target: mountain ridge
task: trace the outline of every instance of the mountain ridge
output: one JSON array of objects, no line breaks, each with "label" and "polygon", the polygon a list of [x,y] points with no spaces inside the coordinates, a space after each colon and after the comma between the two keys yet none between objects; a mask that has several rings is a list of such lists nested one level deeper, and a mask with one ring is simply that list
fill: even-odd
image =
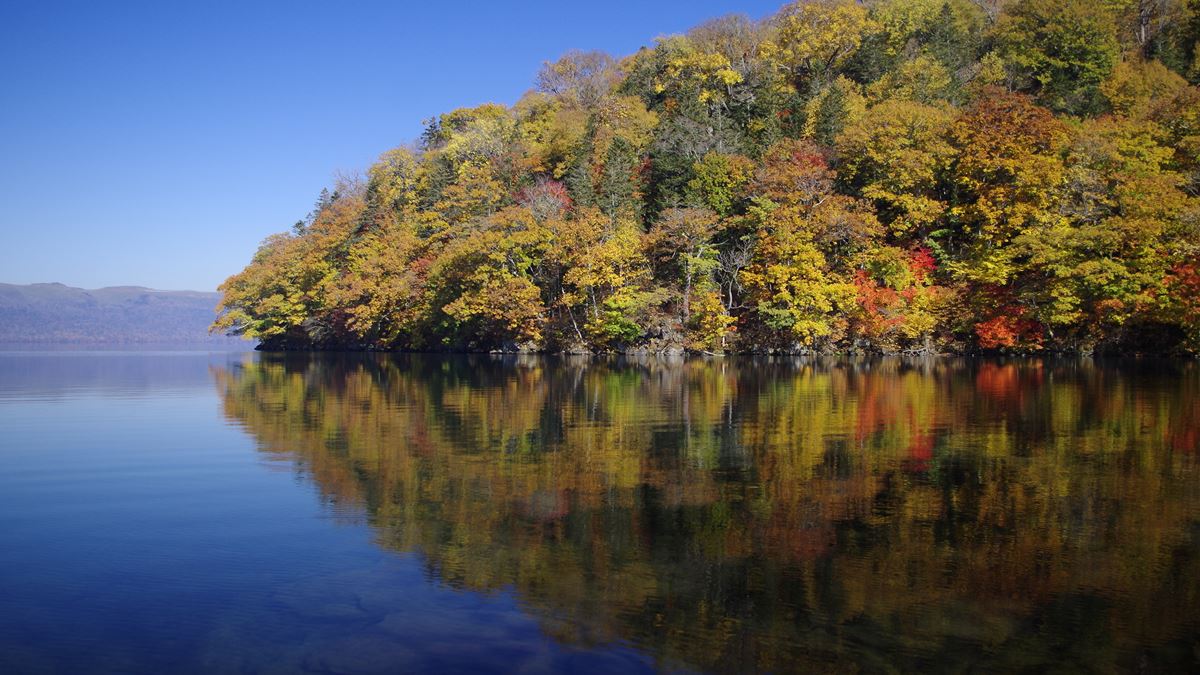
[{"label": "mountain ridge", "polygon": [[216,315],[215,308],[221,296],[215,292],[184,290],[162,290],[133,285],[112,286],[93,289],[74,287],[58,282],[43,282],[31,284],[0,283],[0,344],[68,344],[99,345],[160,344],[232,345],[241,342],[224,336],[210,334],[207,329]]}]

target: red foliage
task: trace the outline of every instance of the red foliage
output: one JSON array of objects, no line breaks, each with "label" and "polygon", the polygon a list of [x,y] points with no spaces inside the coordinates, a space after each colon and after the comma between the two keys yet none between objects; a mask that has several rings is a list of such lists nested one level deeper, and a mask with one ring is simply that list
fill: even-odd
[{"label": "red foliage", "polygon": [[423,279],[427,277],[429,271],[437,259],[432,255],[427,255],[416,259],[410,264],[410,268],[416,276]]},{"label": "red foliage", "polygon": [[936,261],[930,248],[921,246],[914,249],[911,253],[909,261],[909,265],[910,269],[916,278],[918,282],[924,282],[932,272],[936,271],[937,267]]},{"label": "red foliage", "polygon": [[1179,431],[1173,431],[1168,434],[1168,440],[1172,450],[1188,454],[1195,454],[1200,452],[1200,427],[1192,426],[1181,428]]},{"label": "red foliage", "polygon": [[788,139],[776,143],[768,149],[762,160],[762,164],[757,176],[758,191],[781,204],[811,204],[833,190],[834,175],[822,150],[814,144],[806,141]]},{"label": "red foliage", "polygon": [[639,162],[634,171],[634,175],[635,175],[644,179],[649,176],[652,168],[652,162],[651,157],[647,156]]},{"label": "red foliage", "polygon": [[1182,311],[1184,322],[1189,323],[1200,323],[1200,264],[1190,262],[1177,264],[1165,278],[1164,283],[1172,299]]},{"label": "red foliage", "polygon": [[541,180],[534,185],[524,188],[516,195],[516,201],[539,215],[557,214],[570,210],[572,203],[567,188],[560,182],[552,180]]},{"label": "red foliage", "polygon": [[877,335],[903,322],[902,308],[900,300],[901,294],[889,287],[877,284],[867,271],[859,269],[856,273],[854,281],[857,291],[857,301],[864,311],[868,332]]},{"label": "red foliage", "polygon": [[1196,263],[1180,263],[1175,266],[1167,278],[1171,284],[1194,292],[1200,294],[1200,271]]},{"label": "red foliage", "polygon": [[906,451],[907,456],[902,465],[905,470],[912,473],[923,473],[928,471],[934,455],[934,437],[928,433],[918,433],[914,438]]},{"label": "red foliage", "polygon": [[1040,348],[1043,340],[1043,329],[1038,322],[1024,318],[1025,310],[1019,307],[1008,306],[1003,308],[999,314],[990,319],[976,324],[975,331],[981,348],[988,349],[1008,348],[1020,346],[1035,348]]}]

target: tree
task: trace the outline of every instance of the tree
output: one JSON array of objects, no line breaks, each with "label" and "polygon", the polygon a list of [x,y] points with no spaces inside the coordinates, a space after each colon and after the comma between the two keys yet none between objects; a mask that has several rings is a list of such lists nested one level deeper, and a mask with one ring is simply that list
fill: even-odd
[{"label": "tree", "polygon": [[578,336],[594,348],[607,349],[631,343],[642,335],[643,314],[653,300],[646,287],[650,277],[649,266],[642,252],[640,227],[633,221],[611,218],[595,210],[586,209],[580,211],[569,227],[564,229],[554,249],[562,265],[562,292],[558,302],[573,324]]},{"label": "tree", "polygon": [[690,304],[693,296],[693,289],[697,287],[706,292],[712,290],[715,285],[713,275],[717,267],[717,248],[712,240],[717,230],[718,215],[707,209],[687,209],[671,209],[663,213],[649,234],[647,245],[650,259],[664,274],[670,283],[682,279],[680,318],[685,325],[691,320]]},{"label": "tree", "polygon": [[1029,266],[1031,279],[1017,287],[1032,319],[1090,345],[1104,340],[1119,340],[1144,319],[1174,265],[1185,263],[1189,244],[1200,232],[1200,202],[1183,192],[1184,177],[1168,168],[1172,151],[1163,145],[1164,131],[1154,124],[1103,117],[1078,128],[1067,156],[1067,193],[1060,208],[1067,220],[1048,221],[1021,234],[1013,243]]},{"label": "tree", "polygon": [[787,75],[789,81],[799,93],[809,93],[832,79],[836,72],[858,49],[862,43],[864,33],[873,29],[874,25],[863,5],[849,0],[813,0],[795,2],[784,7],[772,21],[775,27],[775,35],[761,44],[760,49],[764,57]]},{"label": "tree", "polygon": [[1063,179],[1063,166],[1059,153],[1067,139],[1065,127],[1046,110],[1037,106],[1026,96],[990,89],[959,117],[951,129],[951,137],[956,153],[951,169],[955,194],[949,215],[959,228],[941,237],[957,259],[947,265],[958,278],[978,283],[1005,285],[1019,269],[1009,244],[1023,230],[1057,218],[1055,199]]},{"label": "tree", "polygon": [[554,63],[545,62],[537,77],[537,86],[539,90],[557,97],[573,105],[586,109],[595,108],[609,92],[617,78],[616,63],[610,55],[597,51],[583,52],[574,50],[569,52]]},{"label": "tree", "polygon": [[401,147],[386,152],[380,158],[368,171],[368,180],[366,190],[366,197],[369,205],[374,208],[407,214],[418,206],[420,186],[423,179],[423,171],[418,158],[410,149]]},{"label": "tree", "polygon": [[402,222],[393,215],[353,242],[346,254],[341,272],[331,285],[328,294],[328,304],[344,314],[346,327],[357,342],[377,348],[388,348],[425,346],[423,331],[431,310],[424,301],[423,292],[428,283],[427,247],[410,223]]},{"label": "tree", "polygon": [[1089,0],[1020,0],[1001,16],[995,31],[1001,54],[1023,89],[1037,96],[1040,102],[1054,110],[1074,114],[1094,113],[1102,109],[1099,86],[1110,75],[1119,54],[1115,15],[1102,3]]},{"label": "tree", "polygon": [[688,182],[686,192],[688,202],[693,205],[706,207],[711,209],[720,216],[728,216],[740,208],[747,197],[749,185],[753,176],[754,162],[743,155],[732,155],[710,152],[693,164],[692,172],[693,178]]},{"label": "tree", "polygon": [[935,284],[934,275],[937,266],[930,250],[922,247],[907,251],[894,247],[882,246],[863,253],[854,278],[857,306],[851,314],[854,318],[853,333],[866,339],[875,347],[893,351],[915,348],[922,351],[930,351],[933,334],[944,321],[944,305],[952,299],[950,291]]},{"label": "tree", "polygon": [[755,180],[754,193],[780,204],[811,207],[832,191],[835,177],[822,150],[810,142],[793,140],[783,140],[770,147],[761,160]]},{"label": "tree", "polygon": [[1114,113],[1137,119],[1146,119],[1166,111],[1162,109],[1187,89],[1187,81],[1156,61],[1131,60],[1118,63],[1110,77],[1099,87]]},{"label": "tree", "polygon": [[301,233],[272,235],[264,242],[247,268],[226,280],[219,289],[223,295],[213,329],[257,339],[278,346],[321,344],[336,340],[339,332],[344,329],[344,318],[333,310],[327,296],[336,278],[344,247],[358,230],[365,207],[362,195],[350,189],[323,192],[310,224]]},{"label": "tree", "polygon": [[632,145],[623,138],[617,137],[611,144],[605,157],[597,190],[596,200],[601,210],[614,219],[621,215],[637,217],[640,191],[639,160]]},{"label": "tree", "polygon": [[905,61],[890,71],[868,88],[868,95],[872,100],[879,101],[886,99],[904,99],[929,104],[952,100],[956,96],[957,87],[954,77],[942,62],[930,56],[920,55],[912,59]]},{"label": "tree", "polygon": [[948,109],[905,100],[889,100],[872,107],[838,138],[837,152],[840,158],[838,181],[852,192],[877,204],[879,216],[897,240],[920,242],[941,223],[948,209],[944,183],[955,156],[955,149],[945,137],[945,130],[952,126],[955,113]]},{"label": "tree", "polygon": [[857,84],[847,78],[839,76],[830,84],[824,87],[806,102],[804,109],[804,121],[801,131],[801,136],[814,141],[824,147],[831,147],[846,125],[857,119],[866,107],[866,103]]},{"label": "tree", "polygon": [[533,281],[533,270],[545,254],[549,233],[539,225],[534,215],[525,208],[511,207],[491,216],[480,231],[452,239],[438,255],[430,270],[429,294],[435,307],[439,306],[447,321],[443,322],[445,343],[456,346],[495,347],[541,340],[545,313],[540,298],[540,291]]},{"label": "tree", "polygon": [[572,202],[567,189],[562,183],[544,178],[538,178],[534,185],[524,188],[517,196],[517,203],[526,208],[537,219],[542,222],[560,218],[571,208]]},{"label": "tree", "polygon": [[787,209],[766,209],[760,215],[762,222],[753,259],[740,275],[748,301],[754,309],[754,317],[763,327],[778,334],[788,346],[793,343],[812,348],[824,341],[835,340],[845,324],[840,316],[853,305],[855,295],[853,286],[830,275],[823,255],[794,213]]},{"label": "tree", "polygon": [[776,216],[788,222],[792,228],[802,232],[828,256],[829,264],[843,268],[850,256],[880,234],[880,226],[869,204],[846,195],[834,194],[836,175],[830,168],[823,152],[808,141],[780,141],[771,147],[763,158],[756,182],[756,191],[760,198],[757,203],[758,215],[777,209]]},{"label": "tree", "polygon": [[491,165],[487,163],[472,161],[460,164],[455,180],[443,189],[439,199],[432,207],[444,220],[451,224],[465,223],[473,219],[490,215],[500,207],[506,197]]}]

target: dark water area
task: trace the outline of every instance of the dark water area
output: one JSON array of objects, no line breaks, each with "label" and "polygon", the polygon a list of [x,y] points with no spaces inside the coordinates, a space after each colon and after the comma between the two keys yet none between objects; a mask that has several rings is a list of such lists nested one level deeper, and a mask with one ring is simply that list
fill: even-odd
[{"label": "dark water area", "polygon": [[742,672],[1200,672],[1200,367],[1194,362],[1059,360],[661,360],[357,354],[0,352],[0,673]]}]

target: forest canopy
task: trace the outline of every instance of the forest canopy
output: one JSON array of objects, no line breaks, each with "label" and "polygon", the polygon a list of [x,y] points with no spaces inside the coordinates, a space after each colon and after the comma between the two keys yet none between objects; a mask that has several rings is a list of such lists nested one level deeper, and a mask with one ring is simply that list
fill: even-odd
[{"label": "forest canopy", "polygon": [[815,0],[795,2],[762,21],[736,15],[717,18],[621,58],[598,52],[570,52],[543,66],[534,88],[511,107],[492,103],[450,111],[428,120],[420,141],[387,151],[360,177],[339,180],[291,230],[266,239],[247,268],[225,281],[214,329],[259,340],[265,348],[601,351],[961,351],[966,350],[1197,351],[1200,339],[1200,0]]}]

